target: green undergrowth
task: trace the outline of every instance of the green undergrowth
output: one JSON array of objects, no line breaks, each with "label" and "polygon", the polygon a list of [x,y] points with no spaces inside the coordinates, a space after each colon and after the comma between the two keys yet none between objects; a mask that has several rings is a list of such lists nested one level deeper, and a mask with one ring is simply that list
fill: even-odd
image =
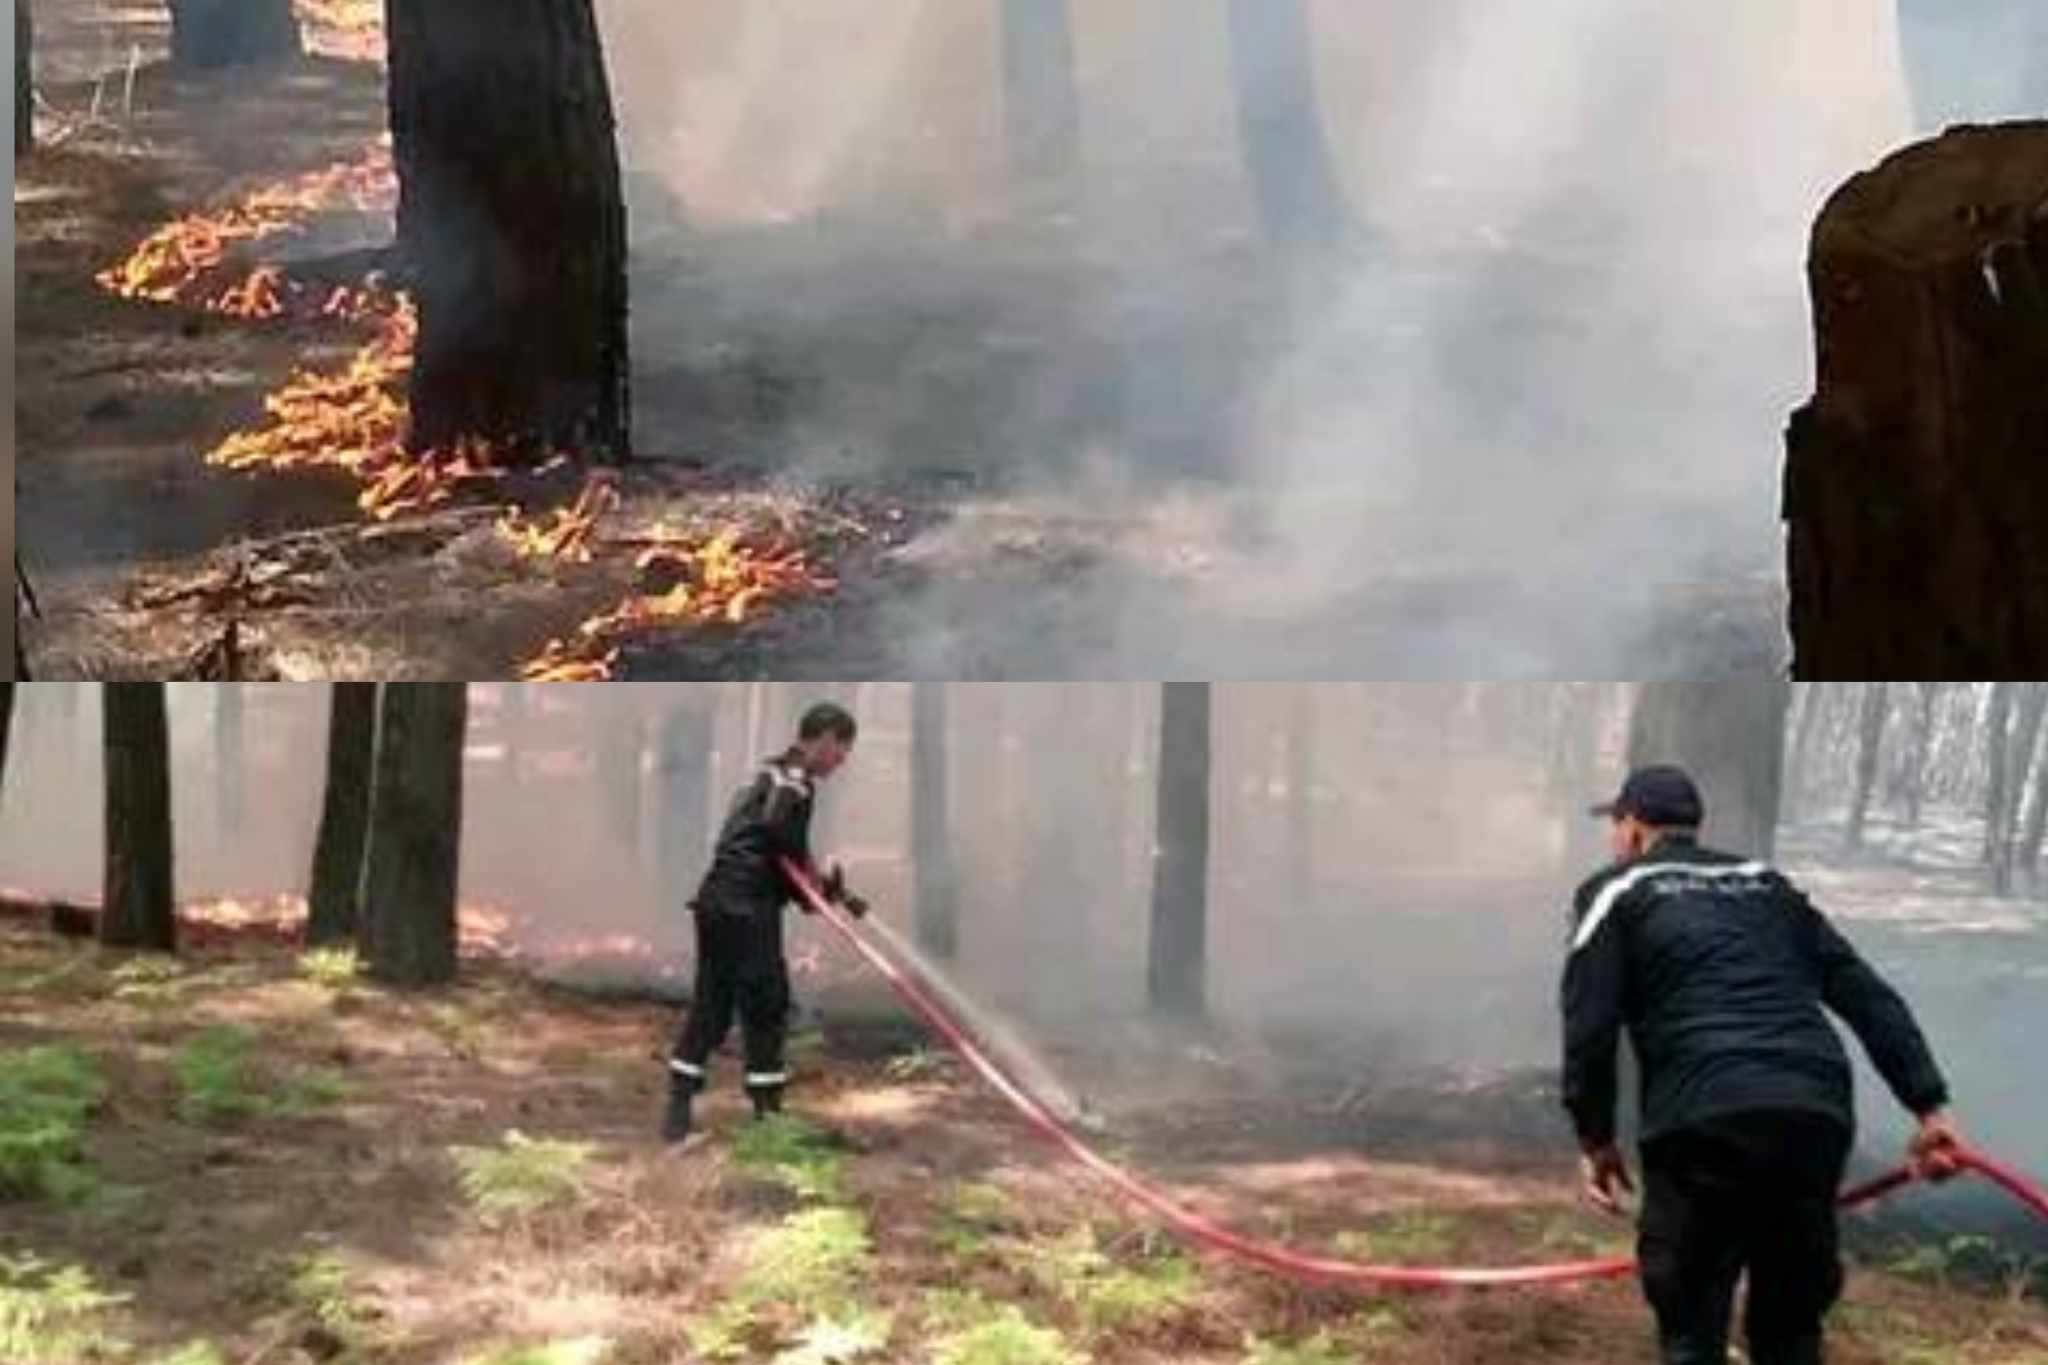
[{"label": "green undergrowth", "polygon": [[83,1199],[97,1184],[83,1154],[85,1123],[106,1099],[107,1085],[93,1057],[69,1044],[45,1044],[0,1051],[0,1198],[47,1197],[67,1201]]},{"label": "green undergrowth", "polygon": [[595,1148],[589,1143],[528,1137],[517,1129],[507,1131],[497,1144],[488,1146],[454,1145],[448,1149],[458,1169],[458,1183],[467,1202],[486,1218],[525,1215],[571,1198],[581,1190],[583,1172]]},{"label": "green undergrowth", "polygon": [[843,1202],[847,1196],[845,1158],[823,1131],[793,1114],[778,1114],[741,1125],[732,1138],[731,1154],[738,1168],[783,1185],[801,1198],[829,1204]]}]

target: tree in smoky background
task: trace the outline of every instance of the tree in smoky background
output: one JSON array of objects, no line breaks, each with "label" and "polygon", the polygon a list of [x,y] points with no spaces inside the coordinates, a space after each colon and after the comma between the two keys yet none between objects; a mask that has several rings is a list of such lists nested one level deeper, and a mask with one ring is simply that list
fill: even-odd
[{"label": "tree in smoky background", "polygon": [[467,685],[458,683],[385,684],[379,720],[371,826],[358,928],[360,952],[371,977],[400,986],[434,985],[452,980],[456,970],[456,908],[462,825],[462,775],[467,717]]},{"label": "tree in smoky background", "polygon": [[654,780],[657,796],[657,925],[665,926],[659,939],[680,948],[687,938],[684,908],[705,865],[711,820],[710,767],[717,711],[717,692],[705,684],[666,688],[655,724]]},{"label": "tree in smoky background", "polygon": [[1790,685],[1772,677],[1708,682],[1657,682],[1642,684],[1632,714],[1628,749],[1630,766],[1672,762],[1688,769],[1701,787],[1708,811],[1702,839],[1733,851],[1761,858],[1774,856],[1780,812],[1786,711],[1790,700]]},{"label": "tree in smoky background", "polygon": [[1206,1013],[1207,923],[1210,823],[1211,683],[1161,683],[1156,834],[1147,971],[1148,1001],[1159,1014],[1197,1020]]},{"label": "tree in smoky background", "polygon": [[103,683],[101,689],[105,789],[104,878],[98,938],[106,945],[172,951],[176,948],[169,735],[164,683]]},{"label": "tree in smoky background", "polygon": [[1289,248],[1326,248],[1339,242],[1349,225],[1349,215],[1338,181],[1318,98],[1312,28],[1306,0],[1227,0],[1234,91],[1244,164],[1260,221],[1269,240]]},{"label": "tree in smoky background", "polygon": [[323,800],[309,885],[307,943],[314,947],[354,941],[364,859],[369,835],[376,724],[377,683],[338,683],[332,685]]},{"label": "tree in smoky background", "polygon": [[557,453],[606,462],[630,456],[625,217],[610,92],[590,0],[392,0],[387,6],[390,122],[399,181],[398,248],[420,317],[409,387],[409,448],[449,450],[465,439],[485,440],[500,463],[533,463]]},{"label": "tree in smoky background", "polygon": [[1001,0],[1004,119],[1012,183],[1020,199],[1031,211],[1056,212],[1071,208],[1079,189],[1081,137],[1080,99],[1074,75],[1074,43],[1068,0]]},{"label": "tree in smoky background", "polygon": [[4,801],[8,748],[14,713],[15,685],[14,680],[0,680],[0,801]]},{"label": "tree in smoky background", "polygon": [[16,0],[15,37],[15,72],[16,78],[14,148],[17,160],[34,146],[32,64],[33,26],[29,0]]},{"label": "tree in smoky background", "polygon": [[941,959],[952,959],[959,949],[958,886],[950,822],[948,709],[945,683],[924,682],[912,684],[911,758],[911,854],[914,872],[914,939],[920,949]]}]

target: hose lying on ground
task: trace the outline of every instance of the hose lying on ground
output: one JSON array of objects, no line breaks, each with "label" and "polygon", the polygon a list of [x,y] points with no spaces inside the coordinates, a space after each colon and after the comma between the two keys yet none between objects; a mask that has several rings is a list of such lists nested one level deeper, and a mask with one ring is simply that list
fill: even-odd
[{"label": "hose lying on ground", "polygon": [[[1009,1102],[1034,1129],[1137,1206],[1192,1243],[1301,1282],[1336,1286],[1419,1287],[1541,1285],[1620,1277],[1634,1273],[1635,1259],[1626,1256],[1509,1267],[1458,1267],[1373,1264],[1305,1254],[1275,1242],[1234,1231],[1180,1203],[1171,1194],[1096,1152],[1026,1089],[1015,1083],[948,1011],[915,968],[876,947],[801,868],[786,860],[783,866],[810,909],[826,921],[979,1076]],[[2012,1169],[1966,1147],[1956,1155],[1961,1166],[1993,1182],[2043,1218],[2048,1218],[2048,1193]],[[1839,1203],[1845,1209],[1868,1203],[1917,1179],[1911,1169],[1902,1167],[1843,1191]]]}]

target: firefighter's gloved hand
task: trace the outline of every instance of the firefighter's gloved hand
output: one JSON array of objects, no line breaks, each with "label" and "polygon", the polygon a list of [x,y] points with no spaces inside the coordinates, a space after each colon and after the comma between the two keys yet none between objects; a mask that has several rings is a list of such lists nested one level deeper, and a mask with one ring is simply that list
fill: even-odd
[{"label": "firefighter's gloved hand", "polygon": [[857,919],[865,917],[869,911],[869,904],[865,899],[854,893],[846,892],[843,898],[842,905]]},{"label": "firefighter's gloved hand", "polygon": [[836,862],[829,866],[821,885],[821,889],[826,900],[835,904],[843,903],[847,894],[842,867]]}]

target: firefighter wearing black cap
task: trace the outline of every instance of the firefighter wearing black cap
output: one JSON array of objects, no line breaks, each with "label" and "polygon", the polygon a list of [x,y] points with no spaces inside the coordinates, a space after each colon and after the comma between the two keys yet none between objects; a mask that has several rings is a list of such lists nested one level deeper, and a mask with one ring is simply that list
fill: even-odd
[{"label": "firefighter wearing black cap", "polygon": [[[685,1023],[670,1060],[671,1090],[662,1134],[669,1142],[683,1141],[691,1130],[693,1098],[706,1086],[708,1060],[729,1032],[736,1014],[742,1027],[745,1059],[744,1085],[758,1117],[778,1111],[787,1078],[783,1053],[792,998],[783,946],[783,910],[791,900],[802,902],[782,867],[783,858],[812,870],[808,834],[817,782],[829,777],[850,755],[857,731],[853,716],[834,704],[820,703],[803,714],[794,746],[766,762],[734,799],[720,831],[711,864],[691,905],[696,924],[697,966],[693,995]],[[868,911],[865,902],[848,891],[837,865],[821,880],[827,896],[859,917]]]},{"label": "firefighter wearing black cap", "polygon": [[1920,1119],[1908,1153],[1921,1175],[1952,1176],[1959,1135],[1947,1112],[1948,1088],[1906,1004],[1789,880],[1765,864],[1710,850],[1697,841],[1704,806],[1692,780],[1679,768],[1651,766],[1630,774],[1616,800],[1594,810],[1612,820],[1613,863],[1578,888],[1561,994],[1564,1029],[1563,1096],[1581,1142],[1584,1191],[1595,1204],[1618,1213],[1620,1191],[1633,1188],[1616,1139],[1616,1040],[1626,1027],[1640,1070],[1643,1195],[1638,1241],[1643,1289],[1656,1317],[1665,1365],[1724,1365],[1737,1279],[1748,1270],[1746,1332],[1754,1365],[1811,1365],[1821,1359],[1822,1320],[1842,1287],[1834,1201],[1854,1135],[1850,1063],[1822,1007],[1846,1020],[1898,1100]]}]

